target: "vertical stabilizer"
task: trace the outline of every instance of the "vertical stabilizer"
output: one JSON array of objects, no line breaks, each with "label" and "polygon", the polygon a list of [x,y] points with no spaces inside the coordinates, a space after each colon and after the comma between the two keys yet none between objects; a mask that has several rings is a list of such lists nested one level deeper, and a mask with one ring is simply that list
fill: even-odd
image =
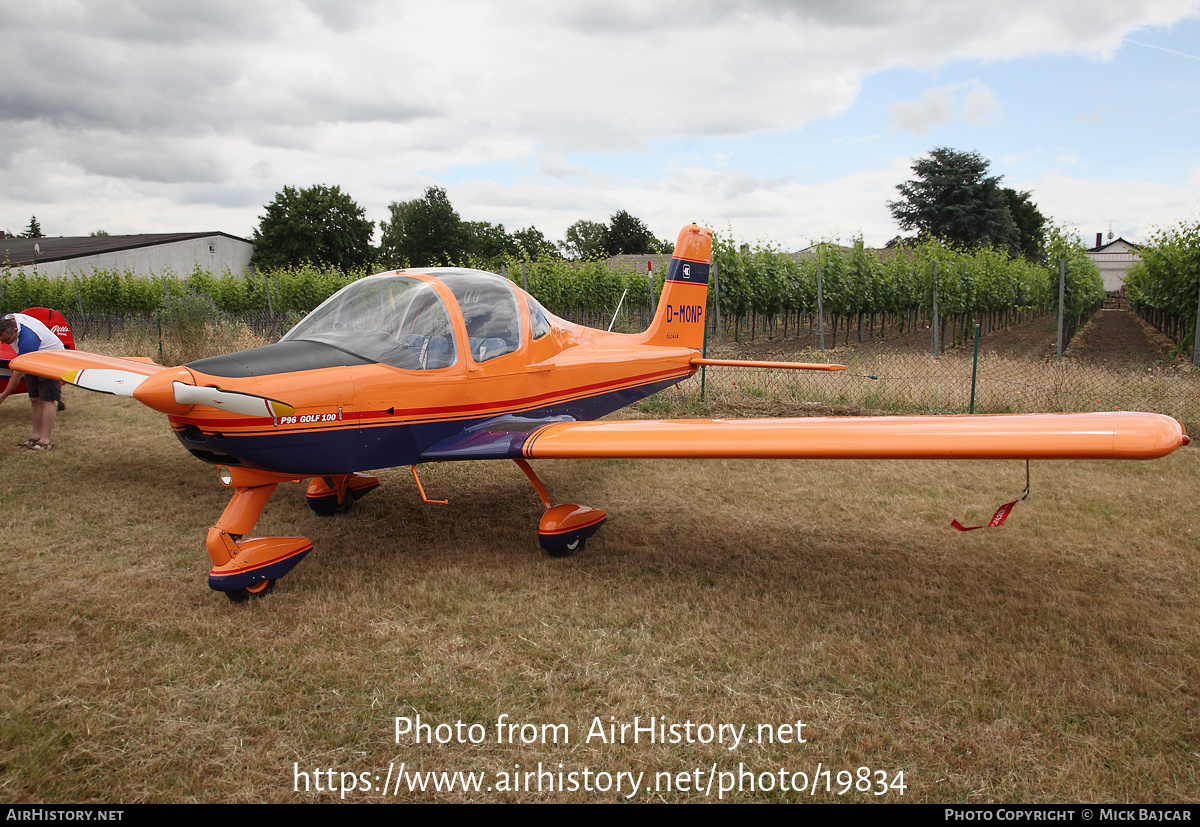
[{"label": "vertical stabilizer", "polygon": [[653,321],[643,337],[645,344],[700,349],[703,343],[712,242],[712,231],[694,224],[681,229]]}]

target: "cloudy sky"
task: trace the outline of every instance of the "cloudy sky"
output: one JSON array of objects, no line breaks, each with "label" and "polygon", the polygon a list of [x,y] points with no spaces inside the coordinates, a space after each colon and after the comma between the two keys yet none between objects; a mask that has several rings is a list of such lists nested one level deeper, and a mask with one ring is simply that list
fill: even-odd
[{"label": "cloudy sky", "polygon": [[1143,240],[1154,227],[1195,220],[1200,209],[1200,0],[692,0],[688,3],[647,0],[379,0],[0,0],[0,228],[21,233],[34,213],[47,235],[218,230],[249,238],[266,205],[283,186],[338,185],[379,221],[392,201],[418,197],[430,185],[444,186],[463,219],[539,228],[554,240],[579,218],[601,221],[622,208],[644,219],[658,236],[672,238],[690,220],[795,249],[815,239],[863,237],[880,245],[899,232],[886,207],[916,157],[939,145],[981,152],[1008,186],[1030,191],[1044,213],[1094,239],[1098,230]]}]

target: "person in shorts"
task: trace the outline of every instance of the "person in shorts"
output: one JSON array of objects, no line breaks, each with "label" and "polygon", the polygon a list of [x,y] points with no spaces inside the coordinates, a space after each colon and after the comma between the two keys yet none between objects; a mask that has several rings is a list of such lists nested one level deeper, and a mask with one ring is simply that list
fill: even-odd
[{"label": "person in shorts", "polygon": [[[24,377],[31,402],[32,437],[18,447],[35,451],[45,451],[54,449],[50,439],[55,422],[58,404],[61,399],[62,380],[47,379],[13,370],[7,385],[0,393],[0,403],[4,402]],[[64,350],[63,342],[40,321],[25,314],[17,313],[8,315],[0,319],[0,341],[14,348],[18,355],[44,350]]]}]

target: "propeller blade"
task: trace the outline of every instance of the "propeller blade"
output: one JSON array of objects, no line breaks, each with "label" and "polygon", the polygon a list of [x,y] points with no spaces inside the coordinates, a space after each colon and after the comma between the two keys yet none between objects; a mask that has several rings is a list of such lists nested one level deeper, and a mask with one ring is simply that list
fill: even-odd
[{"label": "propeller blade", "polygon": [[61,375],[63,381],[89,390],[132,398],[135,389],[149,377],[145,375],[118,369],[86,368],[66,372]]},{"label": "propeller blade", "polygon": [[256,395],[210,387],[196,386],[176,381],[172,383],[175,402],[182,405],[202,405],[247,416],[265,416],[276,418],[295,414],[294,407],[283,402]]}]

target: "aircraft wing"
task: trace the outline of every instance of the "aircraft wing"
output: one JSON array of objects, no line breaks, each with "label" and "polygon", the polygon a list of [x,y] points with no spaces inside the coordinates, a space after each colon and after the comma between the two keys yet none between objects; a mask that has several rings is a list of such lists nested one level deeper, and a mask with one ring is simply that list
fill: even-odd
[{"label": "aircraft wing", "polygon": [[[707,458],[868,459],[1149,459],[1163,456],[1190,442],[1179,422],[1164,415],[1133,412],[952,416],[910,416],[713,420],[630,420],[552,423],[537,428],[519,440],[521,458]],[[517,445],[516,434],[510,434],[509,450]]]}]

